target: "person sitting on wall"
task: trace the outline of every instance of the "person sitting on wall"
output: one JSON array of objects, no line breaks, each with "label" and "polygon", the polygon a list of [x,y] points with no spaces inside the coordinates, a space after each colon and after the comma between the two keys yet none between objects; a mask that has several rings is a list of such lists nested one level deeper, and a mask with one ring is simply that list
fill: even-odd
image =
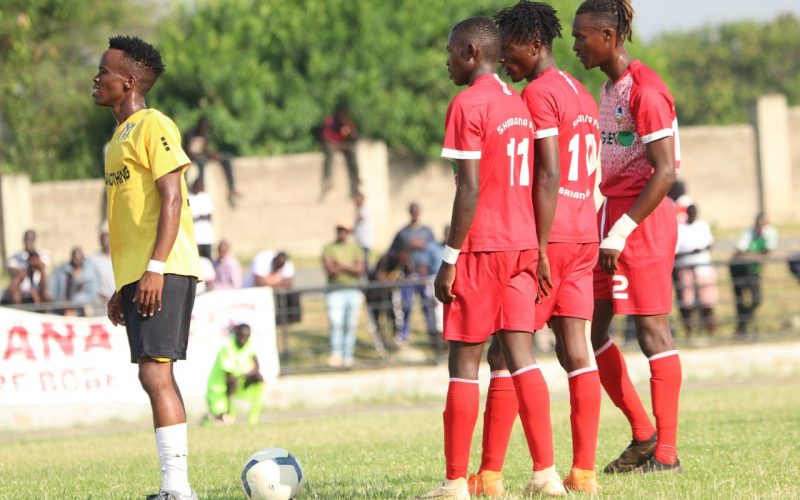
[{"label": "person sitting on wall", "polygon": [[259,363],[251,337],[250,325],[238,324],[233,330],[218,353],[209,377],[206,395],[209,411],[208,421],[215,424],[229,424],[235,421],[237,410],[232,403],[233,398],[241,399],[249,402],[248,423],[254,425],[258,423],[262,412],[265,383],[259,368]]}]

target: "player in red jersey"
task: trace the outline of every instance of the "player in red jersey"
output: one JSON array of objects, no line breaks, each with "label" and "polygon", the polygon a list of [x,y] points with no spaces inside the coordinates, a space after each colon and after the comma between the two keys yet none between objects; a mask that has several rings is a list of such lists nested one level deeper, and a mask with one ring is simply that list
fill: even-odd
[{"label": "player in red jersey", "polygon": [[[680,359],[670,332],[668,315],[672,308],[671,283],[677,228],[672,202],[665,196],[675,180],[679,161],[678,129],[673,97],[659,76],[641,62],[628,56],[624,42],[631,39],[633,11],[629,0],[586,0],[579,6],[573,27],[574,49],[585,68],[599,67],[610,78],[601,91],[600,110],[602,182],[599,190],[607,197],[598,215],[601,238],[599,264],[594,273],[595,301],[591,338],[602,385],[613,401],[627,417],[632,428],[633,440],[626,450],[605,468],[605,472],[629,472],[682,471],[676,448],[679,395],[682,375]],[[607,334],[614,313],[633,315],[640,348],[649,359],[652,403],[656,424],[654,428],[629,378],[623,356]]]},{"label": "player in red jersey", "polygon": [[457,85],[470,85],[453,99],[447,113],[442,156],[456,161],[457,182],[449,235],[442,264],[434,283],[437,298],[444,303],[444,338],[449,341],[449,386],[443,419],[446,467],[446,478],[443,484],[419,498],[470,499],[466,479],[471,441],[479,410],[478,370],[484,343],[493,332],[499,337],[520,403],[520,416],[536,468],[552,470],[554,476],[543,476],[537,469],[526,487],[526,492],[532,493],[549,488],[563,489],[553,466],[552,452],[553,444],[549,413],[539,406],[544,382],[532,356],[532,336],[535,320],[533,303],[537,293],[536,274],[539,244],[546,246],[551,220],[535,220],[534,211],[553,214],[557,182],[548,191],[544,176],[532,169],[534,132],[531,116],[519,95],[498,77],[495,70],[500,54],[500,35],[490,17],[474,17],[461,22],[452,29],[448,42],[448,66],[451,79]]},{"label": "player in red jersey", "polygon": [[[560,183],[557,207],[546,253],[540,248],[540,260],[549,262],[551,283],[540,281],[543,302],[536,306],[536,328],[541,329],[548,320],[556,336],[556,350],[569,379],[573,444],[573,465],[563,484],[569,489],[598,494],[600,490],[594,469],[600,405],[600,382],[596,368],[591,367],[585,334],[587,321],[593,316],[592,271],[597,262],[598,238],[593,195],[600,137],[597,106],[592,96],[577,80],[557,68],[551,51],[553,39],[561,36],[561,25],[554,9],[547,4],[522,0],[514,6],[503,10],[494,16],[502,37],[504,70],[515,83],[525,79],[530,82],[520,94],[531,112],[536,131],[534,147],[536,167],[547,165],[560,170]],[[501,471],[511,430],[517,414],[517,400],[497,340],[493,339],[487,358],[492,373],[484,416],[483,450],[480,471],[469,478],[470,493],[492,496],[503,496]]]}]

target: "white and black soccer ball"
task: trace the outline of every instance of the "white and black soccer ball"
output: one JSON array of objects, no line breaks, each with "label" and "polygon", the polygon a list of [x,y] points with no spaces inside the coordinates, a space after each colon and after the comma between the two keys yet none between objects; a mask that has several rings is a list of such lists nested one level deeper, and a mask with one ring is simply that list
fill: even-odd
[{"label": "white and black soccer ball", "polygon": [[252,455],[246,462],[241,474],[242,485],[247,499],[252,500],[291,500],[300,498],[303,485],[305,481],[305,475],[299,462],[294,455],[281,448],[265,448]]}]

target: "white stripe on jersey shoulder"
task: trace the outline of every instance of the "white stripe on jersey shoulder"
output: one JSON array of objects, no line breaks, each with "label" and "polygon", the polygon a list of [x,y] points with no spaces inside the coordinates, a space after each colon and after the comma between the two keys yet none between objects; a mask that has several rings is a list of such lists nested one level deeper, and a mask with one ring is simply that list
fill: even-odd
[{"label": "white stripe on jersey shoulder", "polygon": [[500,78],[497,73],[494,73],[493,75],[496,81],[502,86],[503,90],[503,92],[507,95],[512,95],[512,93],[507,84],[502,80]]},{"label": "white stripe on jersey shoulder", "polygon": [[641,141],[645,144],[667,137],[673,136],[675,131],[671,128],[666,128],[641,137]]},{"label": "white stripe on jersey shoulder", "polygon": [[569,85],[573,90],[577,95],[579,93],[576,87],[569,77],[562,71],[559,71],[559,73]]},{"label": "white stripe on jersey shoulder", "polygon": [[534,139],[541,139],[549,137],[558,136],[558,128],[550,128],[546,129],[538,130],[534,133]]},{"label": "white stripe on jersey shoulder", "polygon": [[457,160],[474,159],[481,159],[481,151],[464,151],[447,148],[442,148],[441,157],[451,159]]}]

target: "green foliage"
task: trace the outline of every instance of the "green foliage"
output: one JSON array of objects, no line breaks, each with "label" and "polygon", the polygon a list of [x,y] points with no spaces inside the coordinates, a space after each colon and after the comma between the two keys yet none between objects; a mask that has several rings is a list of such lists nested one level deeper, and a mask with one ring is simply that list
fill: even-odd
[{"label": "green foliage", "polygon": [[[371,0],[345,0],[282,2],[260,2],[254,0],[204,1],[182,7],[176,24],[164,27],[161,45],[169,69],[154,91],[160,103],[186,130],[201,113],[211,117],[213,140],[239,154],[272,154],[315,149],[314,129],[339,101],[347,101],[363,135],[384,140],[392,147],[425,156],[438,154],[443,134],[443,120],[447,105],[458,89],[448,80],[445,64],[448,29],[459,20],[478,14],[492,15],[509,2],[493,1],[478,5],[470,0],[446,0],[378,2]],[[570,72],[578,64],[571,52],[571,40],[558,41],[555,51]],[[578,0],[562,0],[555,5],[561,12],[574,12]],[[568,39],[572,18],[564,19]]]},{"label": "green foliage", "polygon": [[[97,109],[90,98],[91,80],[96,71],[97,62],[106,44],[107,35],[120,26],[130,10],[126,5],[100,0],[13,0],[4,2],[0,8],[0,89],[0,138],[5,146],[0,149],[0,165],[5,165],[4,170],[25,171],[35,180],[98,176],[102,174],[101,149],[114,122],[108,110]],[[127,29],[134,29],[137,23],[127,23]]]},{"label": "green foliage", "polygon": [[[100,151],[114,123],[109,110],[97,108],[90,99],[91,80],[109,34],[133,33],[155,43],[163,53],[168,70],[155,87],[149,102],[172,116],[183,131],[191,128],[202,113],[211,117],[213,142],[219,147],[241,155],[278,154],[316,149],[315,129],[339,101],[347,101],[363,136],[385,140],[392,148],[434,158],[440,149],[446,106],[458,90],[447,78],[445,47],[448,31],[455,22],[476,14],[491,15],[514,0],[397,0],[389,3],[370,0],[300,0],[292,2],[248,0],[204,0],[121,2],[106,0],[4,0],[0,10],[0,172],[23,171],[37,180],[98,176],[102,170]],[[663,37],[648,45],[636,42],[628,50],[661,73],[675,94],[682,124],[744,122],[747,103],[767,92],[784,92],[792,104],[800,104],[800,20],[787,16],[766,24],[738,23]],[[596,95],[605,77],[599,70],[584,71],[572,53],[571,22],[580,0],[552,0],[564,27],[564,38],[555,41],[553,51],[559,66],[579,78]]]},{"label": "green foliage", "polygon": [[786,95],[790,104],[800,105],[800,18],[784,15],[769,23],[738,22],[682,34],[665,35],[651,45],[649,52],[662,54],[666,64],[664,74],[676,100],[679,118],[682,124],[727,123],[740,123],[748,121],[748,105],[761,95],[772,93],[781,93]]}]

